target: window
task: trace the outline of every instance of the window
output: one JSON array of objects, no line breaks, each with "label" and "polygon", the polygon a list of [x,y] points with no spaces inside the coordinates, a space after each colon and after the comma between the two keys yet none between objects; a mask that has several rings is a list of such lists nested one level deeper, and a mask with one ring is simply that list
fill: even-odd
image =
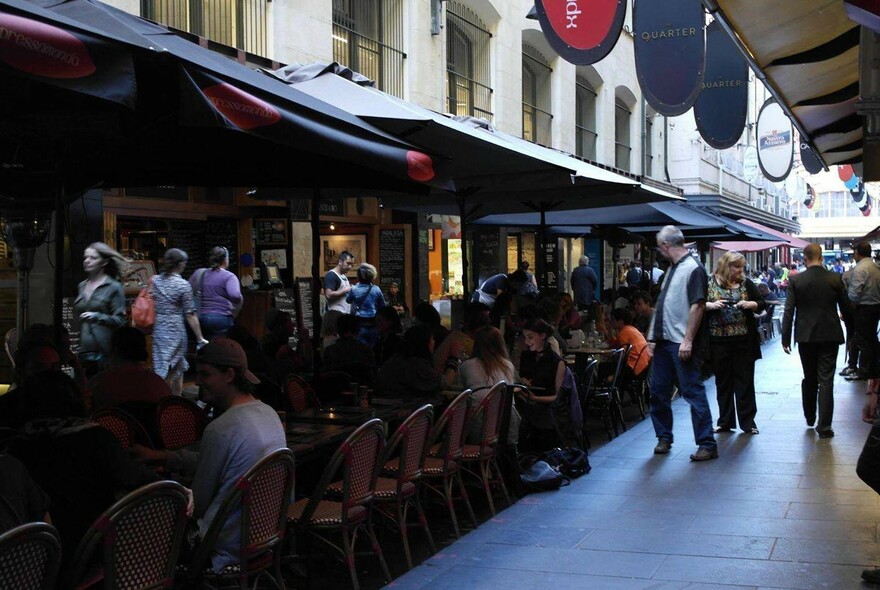
[{"label": "window", "polygon": [[447,110],[454,115],[480,117],[492,121],[493,113],[491,109],[492,90],[490,82],[490,68],[489,51],[491,34],[477,16],[459,2],[451,1],[447,3],[446,21],[447,41]]},{"label": "window", "polygon": [[626,171],[631,171],[631,158],[630,123],[632,114],[629,107],[619,96],[615,101],[615,166],[620,169]]},{"label": "window", "polygon": [[650,114],[645,117],[645,141],[644,150],[645,156],[644,160],[645,164],[643,175],[649,177],[653,175],[653,143],[654,139],[653,130],[653,115]]},{"label": "window", "polygon": [[551,133],[552,115],[550,111],[550,78],[552,70],[544,57],[536,50],[527,44],[523,49],[522,73],[523,117],[523,139],[544,145],[551,145],[552,140]]},{"label": "window", "polygon": [[403,99],[403,71],[405,55],[403,49],[402,0],[333,0],[333,60],[375,81],[378,88]]},{"label": "window", "polygon": [[141,0],[141,13],[143,17],[198,36],[263,57],[268,57],[267,24],[267,0]]},{"label": "window", "polygon": [[581,76],[576,77],[576,155],[589,160],[596,161],[597,157],[596,150],[597,139],[596,124],[596,102],[597,92],[587,79]]}]

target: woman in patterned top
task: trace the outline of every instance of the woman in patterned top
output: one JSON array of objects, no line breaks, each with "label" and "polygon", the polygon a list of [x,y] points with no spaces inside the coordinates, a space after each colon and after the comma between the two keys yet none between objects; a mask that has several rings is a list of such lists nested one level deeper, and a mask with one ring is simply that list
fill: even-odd
[{"label": "woman in patterned top", "polygon": [[744,276],[745,258],[739,252],[729,251],[722,255],[708,283],[708,296],[706,306],[706,318],[708,322],[711,363],[715,375],[719,415],[715,432],[731,432],[736,426],[738,419],[740,429],[754,435],[759,432],[754,420],[757,411],[755,395],[754,376],[755,361],[761,357],[760,342],[755,314],[763,311],[766,305],[755,284]]},{"label": "woman in patterned top", "polygon": [[188,339],[184,321],[190,326],[200,346],[207,343],[202,334],[193,300],[193,293],[190,284],[180,276],[188,261],[188,253],[176,248],[170,248],[165,254],[161,262],[163,272],[151,279],[156,316],[153,333],[152,360],[154,371],[161,377],[167,380],[171,389],[172,395],[182,395],[183,376],[189,366],[185,356],[188,346]]}]

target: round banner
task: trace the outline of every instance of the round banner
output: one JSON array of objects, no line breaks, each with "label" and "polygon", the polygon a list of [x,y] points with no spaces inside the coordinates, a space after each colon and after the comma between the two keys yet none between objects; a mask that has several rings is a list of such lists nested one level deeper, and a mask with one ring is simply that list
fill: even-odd
[{"label": "round banner", "polygon": [[576,65],[588,65],[598,62],[608,55],[619,39],[625,18],[627,1],[623,0],[535,0],[535,7],[542,30],[550,46],[565,60]]},{"label": "round banner", "polygon": [[803,203],[809,209],[813,209],[816,205],[818,201],[818,196],[813,187],[809,184],[807,184],[807,196]]},{"label": "round banner", "polygon": [[707,27],[706,40],[706,66],[701,92],[695,103],[694,112],[698,130],[702,138],[713,148],[722,150],[734,146],[742,136],[747,117],[748,95],[748,66],[740,51],[718,21],[714,21]]},{"label": "round banner", "polygon": [[791,170],[793,161],[793,130],[791,122],[775,99],[771,98],[765,102],[760,111],[757,122],[756,131],[758,150],[758,162],[762,172],[770,181],[781,182],[787,177]]},{"label": "round banner", "polygon": [[811,174],[815,174],[823,170],[823,166],[821,162],[818,158],[805,142],[800,142],[800,150],[801,162],[805,170]]},{"label": "round banner", "polygon": [[841,181],[845,183],[851,179],[854,175],[854,171],[851,165],[847,164],[843,165],[838,165],[837,168],[838,175]]},{"label": "round banner", "polygon": [[667,116],[679,116],[692,107],[700,92],[705,60],[705,41],[703,29],[704,15],[701,0],[633,0],[634,55],[638,81],[648,104],[660,114]]}]

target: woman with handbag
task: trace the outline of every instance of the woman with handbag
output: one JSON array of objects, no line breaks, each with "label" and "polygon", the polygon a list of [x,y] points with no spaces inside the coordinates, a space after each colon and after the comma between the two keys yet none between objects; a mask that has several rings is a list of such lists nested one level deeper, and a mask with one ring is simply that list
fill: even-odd
[{"label": "woman with handbag", "polygon": [[153,329],[152,360],[154,371],[168,382],[173,396],[182,394],[183,376],[189,365],[185,357],[188,347],[188,340],[184,322],[185,320],[196,337],[199,347],[207,343],[202,334],[193,301],[192,289],[189,283],[180,276],[188,261],[188,253],[176,248],[170,248],[161,261],[162,273],[151,278],[151,286],[155,309],[155,324]]},{"label": "woman with handbag", "polygon": [[216,336],[225,336],[234,324],[236,315],[243,301],[238,278],[231,272],[227,270],[229,265],[229,251],[224,247],[218,246],[211,249],[208,256],[210,267],[196,270],[189,279],[194,295],[194,302],[197,308],[199,322],[204,338],[210,340]]},{"label": "woman with handbag", "polygon": [[81,338],[78,357],[87,378],[91,377],[103,368],[104,361],[111,351],[112,335],[116,328],[122,326],[126,319],[124,290],[121,281],[128,268],[128,263],[121,254],[104,243],[95,242],[84,250],[83,267],[88,277],[79,284],[77,297],[74,303],[74,309],[81,321]]},{"label": "woman with handbag", "polygon": [[357,273],[358,283],[349,291],[346,301],[351,305],[350,312],[358,318],[359,327],[358,340],[369,346],[375,346],[379,338],[375,323],[376,310],[385,306],[384,296],[381,289],[372,284],[378,273],[373,265],[366,263],[361,263],[358,268]]}]

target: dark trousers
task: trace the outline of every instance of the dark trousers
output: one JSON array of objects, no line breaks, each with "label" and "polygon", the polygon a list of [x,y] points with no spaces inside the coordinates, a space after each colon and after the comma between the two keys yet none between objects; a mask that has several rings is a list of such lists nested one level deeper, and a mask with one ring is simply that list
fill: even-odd
[{"label": "dark trousers", "polygon": [[754,419],[757,412],[754,379],[755,362],[746,339],[729,342],[711,342],[711,359],[715,380],[719,413],[717,425],[723,428],[735,429],[738,420],[740,427],[744,432],[756,427]]},{"label": "dark trousers", "polygon": [[874,424],[869,434],[859,458],[856,470],[858,477],[876,492],[880,495],[880,422],[875,420]]},{"label": "dark trousers", "polygon": [[817,416],[817,400],[818,402],[818,421],[815,426],[817,431],[830,430],[832,421],[834,404],[833,397],[833,382],[839,343],[798,343],[798,349],[804,374],[802,382],[802,404],[805,418],[809,424],[813,424]]},{"label": "dark trousers", "polygon": [[856,345],[859,349],[859,371],[869,377],[880,377],[880,371],[878,371],[878,345],[877,330],[880,319],[880,305],[860,305],[856,307],[854,320],[855,326]]},{"label": "dark trousers", "polygon": [[852,322],[845,324],[846,332],[847,360],[847,367],[854,370],[858,369],[860,354],[857,342],[855,328]]}]

